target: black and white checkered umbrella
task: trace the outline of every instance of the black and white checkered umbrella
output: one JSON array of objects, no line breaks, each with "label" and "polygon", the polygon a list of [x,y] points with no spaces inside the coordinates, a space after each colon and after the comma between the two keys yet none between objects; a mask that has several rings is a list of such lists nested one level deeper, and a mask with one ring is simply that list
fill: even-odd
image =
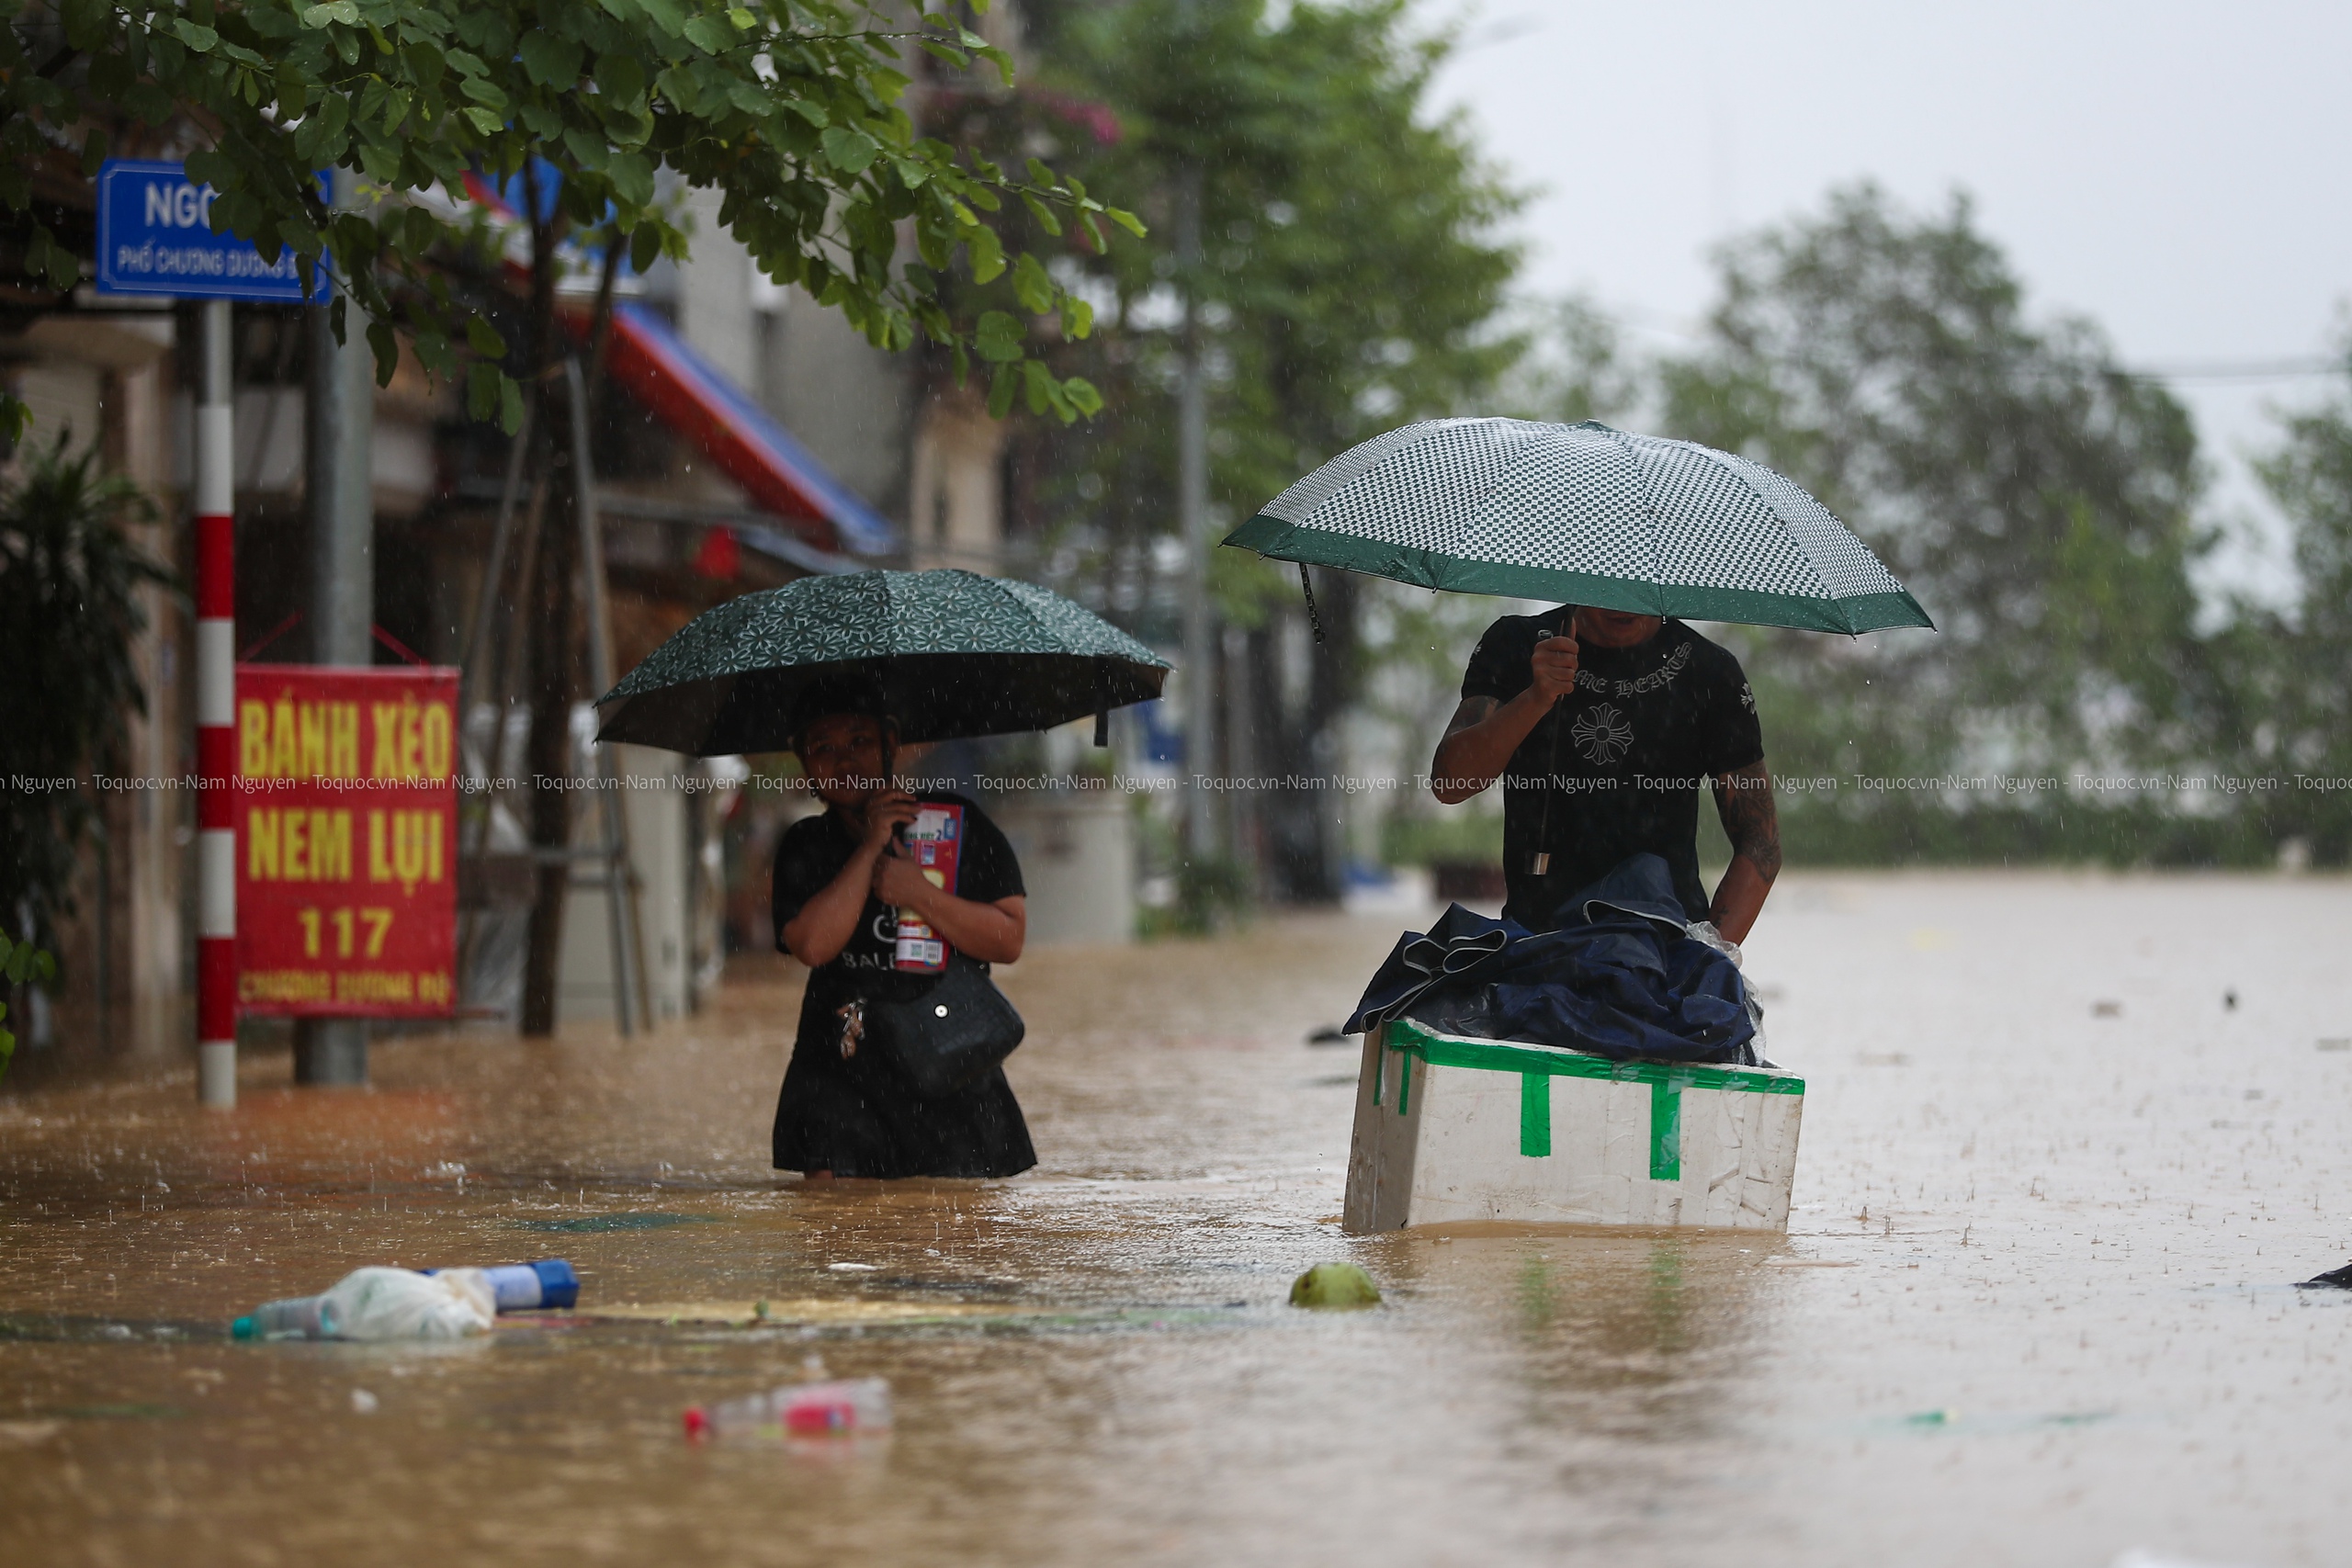
[{"label": "black and white checkered umbrella", "polygon": [[1894,626],[1933,627],[1928,615],[1859,538],[1822,504],[1785,477],[1748,459],[1684,441],[1625,433],[1593,421],[1572,426],[1498,418],[1461,418],[1416,423],[1356,446],[1299,480],[1223,542],[1283,559],[1361,571],[1429,588],[1546,600],[1645,614],[1854,634]]}]

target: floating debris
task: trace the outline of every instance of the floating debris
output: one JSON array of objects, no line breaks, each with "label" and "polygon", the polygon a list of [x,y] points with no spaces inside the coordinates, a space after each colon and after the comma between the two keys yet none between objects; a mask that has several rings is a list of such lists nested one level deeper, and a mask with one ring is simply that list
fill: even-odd
[{"label": "floating debris", "polygon": [[1314,1266],[1293,1281],[1288,1299],[1291,1305],[1315,1309],[1354,1309],[1378,1305],[1383,1299],[1375,1284],[1363,1268],[1349,1262],[1328,1262]]},{"label": "floating debris", "polygon": [[655,1212],[637,1212],[585,1216],[564,1220],[523,1220],[513,1222],[518,1228],[556,1233],[596,1233],[651,1230],[681,1225],[718,1223],[714,1216]]}]

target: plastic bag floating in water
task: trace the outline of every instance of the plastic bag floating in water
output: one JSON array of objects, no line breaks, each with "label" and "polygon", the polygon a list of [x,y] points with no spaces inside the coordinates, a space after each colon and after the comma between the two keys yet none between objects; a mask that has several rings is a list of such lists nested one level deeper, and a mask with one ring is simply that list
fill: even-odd
[{"label": "plastic bag floating in water", "polygon": [[403,1269],[371,1267],[356,1269],[322,1295],[268,1302],[232,1325],[235,1337],[373,1340],[454,1339],[489,1332],[493,1327],[497,1308],[496,1290],[483,1269],[452,1269],[429,1275]]}]

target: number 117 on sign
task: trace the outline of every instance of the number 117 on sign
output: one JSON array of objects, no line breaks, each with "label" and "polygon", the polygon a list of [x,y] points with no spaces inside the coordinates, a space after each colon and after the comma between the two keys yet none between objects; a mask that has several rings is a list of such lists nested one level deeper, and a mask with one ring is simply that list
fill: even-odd
[{"label": "number 117 on sign", "polygon": [[333,957],[348,958],[360,955],[358,945],[360,928],[365,925],[364,956],[372,959],[380,957],[393,921],[393,911],[386,908],[338,908],[323,910],[317,907],[306,907],[296,911],[302,935],[303,955],[311,959],[322,956],[322,923],[334,945]]}]

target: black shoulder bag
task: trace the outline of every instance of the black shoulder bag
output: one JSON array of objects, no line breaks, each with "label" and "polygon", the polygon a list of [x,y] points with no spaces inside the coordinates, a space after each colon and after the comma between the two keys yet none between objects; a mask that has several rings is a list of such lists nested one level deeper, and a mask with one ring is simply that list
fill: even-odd
[{"label": "black shoulder bag", "polygon": [[951,953],[944,973],[918,995],[899,1001],[866,997],[844,1010],[843,1055],[854,1055],[861,1040],[895,1066],[921,1099],[937,1099],[963,1089],[1002,1062],[1023,1040],[1026,1024],[979,964],[960,953]]}]

